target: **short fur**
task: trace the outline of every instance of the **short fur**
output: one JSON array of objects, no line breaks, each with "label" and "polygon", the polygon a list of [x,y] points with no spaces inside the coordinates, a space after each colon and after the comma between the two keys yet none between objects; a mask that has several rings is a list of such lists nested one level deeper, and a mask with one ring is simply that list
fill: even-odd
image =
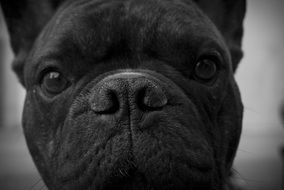
[{"label": "short fur", "polygon": [[[239,92],[234,77],[234,73],[242,56],[241,41],[243,30],[242,26],[245,10],[245,0],[216,0],[212,1],[168,0],[75,0],[58,1],[40,0],[0,0],[10,33],[12,47],[16,55],[14,68],[27,91],[23,119],[23,126],[28,146],[39,172],[49,189],[94,189],[98,190],[113,189],[161,189],[224,190],[229,187],[229,176],[241,133],[243,109]],[[42,78],[49,69],[56,69],[69,80],[70,85],[62,92],[53,96],[47,96],[42,87]],[[196,79],[193,72],[200,58],[213,56],[218,59],[217,74],[214,80],[204,82]]]}]

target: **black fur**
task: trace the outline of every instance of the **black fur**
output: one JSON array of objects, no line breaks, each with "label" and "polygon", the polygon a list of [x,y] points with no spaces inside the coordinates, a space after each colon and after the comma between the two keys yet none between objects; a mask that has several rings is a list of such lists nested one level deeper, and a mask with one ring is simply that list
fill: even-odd
[{"label": "black fur", "polygon": [[[14,50],[17,54],[16,69],[21,80],[27,91],[23,120],[23,125],[28,146],[42,177],[50,189],[171,189],[214,190],[226,189],[233,161],[240,137],[242,117],[242,103],[233,75],[242,54],[241,49],[242,23],[245,7],[243,0],[228,3],[216,0],[221,6],[219,11],[208,8],[210,4],[204,1],[174,0],[115,0],[41,1],[26,0],[21,6],[16,6],[17,13],[13,14],[9,12],[13,6],[11,1],[1,1],[6,16]],[[43,78],[49,70],[60,72],[68,81],[69,86],[59,94],[49,96],[43,89]],[[212,59],[216,64],[217,74],[211,80],[199,80],[194,71],[199,61],[206,58]],[[45,8],[42,15],[39,7]]]}]

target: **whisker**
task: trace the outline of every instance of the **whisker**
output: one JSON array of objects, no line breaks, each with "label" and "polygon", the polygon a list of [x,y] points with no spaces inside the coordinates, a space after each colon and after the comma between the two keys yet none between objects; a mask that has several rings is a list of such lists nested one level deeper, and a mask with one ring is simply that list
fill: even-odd
[{"label": "whisker", "polygon": [[[265,181],[261,180],[254,179],[250,179],[243,177],[241,173],[236,170],[237,169],[232,168],[233,174],[233,178],[242,180],[243,181],[247,184],[245,185],[248,185],[248,182],[261,183],[265,183]],[[236,174],[238,175],[235,175]]]},{"label": "whisker", "polygon": [[28,189],[31,190],[38,184],[39,184],[40,181],[41,183],[42,179],[40,178]]},{"label": "whisker", "polygon": [[41,187],[39,190],[44,190],[42,189],[46,188],[45,184],[42,186]]}]

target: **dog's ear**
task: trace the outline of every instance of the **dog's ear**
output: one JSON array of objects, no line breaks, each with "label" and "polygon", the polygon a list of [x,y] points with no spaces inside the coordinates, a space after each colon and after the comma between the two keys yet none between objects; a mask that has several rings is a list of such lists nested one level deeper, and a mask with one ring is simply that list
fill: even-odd
[{"label": "dog's ear", "polygon": [[210,18],[220,31],[224,37],[229,48],[231,53],[233,66],[233,70],[235,71],[243,55],[241,47],[242,42],[243,30],[243,22],[245,14],[246,8],[246,0],[193,0],[209,18]]},{"label": "dog's ear", "polygon": [[23,78],[23,68],[26,57],[33,44],[34,41],[44,26],[52,16],[59,5],[64,0],[0,0],[0,4],[2,8],[4,16],[7,26],[10,37],[11,46],[15,56],[13,63],[13,69],[17,74],[22,84],[24,85]]}]

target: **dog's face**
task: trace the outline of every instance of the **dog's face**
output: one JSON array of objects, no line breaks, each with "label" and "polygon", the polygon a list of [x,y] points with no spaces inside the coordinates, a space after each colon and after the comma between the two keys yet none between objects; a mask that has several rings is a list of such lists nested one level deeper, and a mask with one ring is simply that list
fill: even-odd
[{"label": "dog's face", "polygon": [[42,30],[25,59],[21,76],[27,92],[23,118],[23,125],[29,149],[44,180],[50,189],[94,189],[98,190],[111,189],[202,189],[219,190],[225,188],[239,139],[241,128],[242,109],[241,100],[234,80],[231,52],[224,38],[215,25],[199,8],[196,4],[190,1],[129,1],[103,0],[83,1],[68,1],[62,4],[53,17]]}]

